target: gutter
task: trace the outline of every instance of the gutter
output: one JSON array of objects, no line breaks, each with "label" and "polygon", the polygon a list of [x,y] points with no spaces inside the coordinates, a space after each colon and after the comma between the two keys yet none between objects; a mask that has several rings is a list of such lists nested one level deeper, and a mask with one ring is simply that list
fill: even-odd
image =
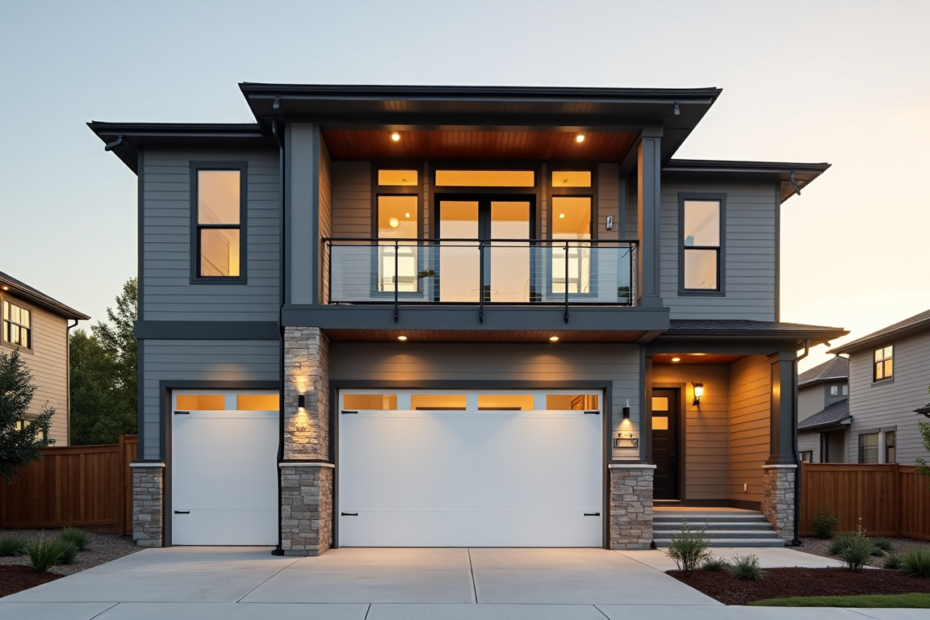
[{"label": "gutter", "polygon": [[285,392],[284,365],[285,346],[283,316],[285,297],[284,291],[285,281],[285,178],[284,157],[285,153],[284,144],[278,129],[278,120],[274,119],[272,126],[273,134],[279,148],[279,199],[280,217],[279,246],[279,315],[278,320],[279,342],[279,442],[277,459],[278,463],[277,474],[278,544],[271,554],[277,556],[284,556],[282,531],[283,519],[281,503],[282,491],[282,477],[280,464],[284,459],[284,396]]},{"label": "gutter", "polygon": [[[792,451],[796,467],[794,503],[794,537],[791,542],[792,546],[802,546],[799,536],[800,510],[801,484],[801,473],[802,465],[798,448],[798,410],[799,406],[797,381],[795,379],[795,384],[793,390],[792,424],[795,431],[792,444]],[[805,340],[804,351],[801,355],[796,358],[795,365],[795,376],[797,376],[797,363],[805,358],[809,355],[810,344],[811,340]]]}]

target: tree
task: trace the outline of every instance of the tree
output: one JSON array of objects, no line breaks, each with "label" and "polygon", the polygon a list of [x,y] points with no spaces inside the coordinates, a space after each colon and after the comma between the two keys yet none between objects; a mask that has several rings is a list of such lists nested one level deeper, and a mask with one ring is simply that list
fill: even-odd
[{"label": "tree", "polygon": [[41,449],[49,445],[48,434],[54,409],[45,405],[40,413],[26,423],[26,415],[37,388],[32,383],[32,378],[28,369],[16,350],[9,354],[0,353],[0,473],[7,483],[12,483],[15,477],[26,465],[41,458]]},{"label": "tree", "polygon": [[71,404],[72,444],[77,445],[117,442],[119,434],[132,434],[137,432],[137,346],[133,327],[137,316],[137,280],[132,278],[123,285],[122,291],[116,298],[116,309],[107,308],[108,323],[99,322],[91,327],[90,335],[78,329],[71,335]]}]

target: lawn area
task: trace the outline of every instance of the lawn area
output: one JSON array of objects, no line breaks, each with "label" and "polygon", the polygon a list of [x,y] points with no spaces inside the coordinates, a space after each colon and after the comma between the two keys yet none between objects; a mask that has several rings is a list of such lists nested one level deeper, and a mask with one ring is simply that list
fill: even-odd
[{"label": "lawn area", "polygon": [[759,606],[788,607],[830,607],[853,608],[930,608],[930,594],[924,593],[906,593],[908,594],[886,595],[830,596],[797,597],[770,599],[751,602],[750,605]]}]

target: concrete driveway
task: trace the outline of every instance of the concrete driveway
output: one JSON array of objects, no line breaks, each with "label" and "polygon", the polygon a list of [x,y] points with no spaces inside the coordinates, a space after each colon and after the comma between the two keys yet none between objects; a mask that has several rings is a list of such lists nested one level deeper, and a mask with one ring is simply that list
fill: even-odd
[{"label": "concrete driveway", "polygon": [[[174,620],[245,620],[254,618],[351,620],[440,619],[587,620],[690,617],[696,620],[725,618],[872,618],[906,620],[907,614],[880,615],[874,610],[853,611],[746,608],[729,608],[665,575],[667,559],[662,551],[622,552],[590,549],[337,549],[317,558],[273,557],[268,549],[177,547],[144,551],[0,600],[0,619],[61,620],[143,620],[167,618]],[[756,551],[765,566],[794,565],[813,557],[810,565],[826,565],[821,559],[784,549]]]}]

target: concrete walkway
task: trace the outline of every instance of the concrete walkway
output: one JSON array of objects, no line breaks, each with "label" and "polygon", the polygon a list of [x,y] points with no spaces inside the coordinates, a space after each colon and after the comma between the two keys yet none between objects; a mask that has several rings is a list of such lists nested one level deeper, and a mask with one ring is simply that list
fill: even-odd
[{"label": "concrete walkway", "polygon": [[[803,620],[816,618],[902,620],[927,616],[925,610],[877,610],[797,609],[726,607],[663,573],[673,566],[661,551],[619,552],[594,549],[337,549],[317,558],[273,557],[268,549],[175,547],[142,551],[98,567],[1,599],[0,620],[155,620],[243,620],[273,618],[277,620],[427,620],[614,620],[691,618],[695,620],[750,618]],[[756,552],[764,566],[830,566],[835,562],[785,549],[714,549],[719,556]]]}]

